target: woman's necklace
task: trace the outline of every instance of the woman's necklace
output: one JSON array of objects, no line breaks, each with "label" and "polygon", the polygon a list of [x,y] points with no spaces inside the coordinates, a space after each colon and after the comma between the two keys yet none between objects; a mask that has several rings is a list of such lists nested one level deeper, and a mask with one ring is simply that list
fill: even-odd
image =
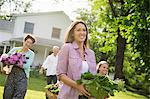
[{"label": "woman's necklace", "polygon": [[82,61],[85,61],[85,53],[84,49],[85,48],[81,49],[81,57]]}]

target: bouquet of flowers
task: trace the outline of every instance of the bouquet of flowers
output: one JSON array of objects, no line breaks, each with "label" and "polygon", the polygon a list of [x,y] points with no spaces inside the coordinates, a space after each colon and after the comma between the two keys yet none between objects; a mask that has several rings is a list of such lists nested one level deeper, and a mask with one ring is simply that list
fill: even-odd
[{"label": "bouquet of flowers", "polygon": [[10,56],[6,54],[4,54],[0,57],[0,61],[5,65],[7,65],[2,69],[7,73],[5,74],[9,74],[10,73],[13,66],[17,66],[21,68],[23,68],[23,64],[27,63],[26,62],[26,59],[28,59],[28,57],[24,57],[26,56],[21,53],[17,53],[10,55]]},{"label": "bouquet of flowers", "polygon": [[110,96],[114,96],[114,91],[117,90],[115,91],[120,91],[120,89],[117,83],[116,83],[111,80],[106,76],[94,75],[89,72],[87,72],[81,75],[81,79],[80,79],[76,81],[78,85],[79,84],[83,84],[88,92],[93,96],[91,97],[95,97],[97,99],[105,99],[105,98]]}]

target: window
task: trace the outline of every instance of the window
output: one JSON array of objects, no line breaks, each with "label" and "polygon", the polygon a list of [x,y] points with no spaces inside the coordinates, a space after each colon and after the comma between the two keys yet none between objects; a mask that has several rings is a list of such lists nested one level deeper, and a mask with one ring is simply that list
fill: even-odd
[{"label": "window", "polygon": [[60,37],[61,29],[59,28],[53,27],[52,32],[52,38],[54,38],[59,39]]},{"label": "window", "polygon": [[4,46],[0,46],[0,55],[4,54],[3,53]]},{"label": "window", "polygon": [[35,23],[25,22],[24,31],[24,33],[28,33],[33,34],[34,24]]},{"label": "window", "polygon": [[[2,55],[3,54],[4,46],[0,46],[0,55]],[[10,50],[10,46],[6,46],[6,52],[4,53],[8,53]]]}]

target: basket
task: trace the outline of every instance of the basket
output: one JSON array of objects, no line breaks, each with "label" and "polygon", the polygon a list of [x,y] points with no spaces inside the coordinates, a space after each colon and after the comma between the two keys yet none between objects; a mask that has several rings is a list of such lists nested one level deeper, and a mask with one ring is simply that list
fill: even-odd
[{"label": "basket", "polygon": [[58,99],[58,95],[56,94],[54,94],[48,90],[46,90],[46,95],[48,98],[49,99]]}]

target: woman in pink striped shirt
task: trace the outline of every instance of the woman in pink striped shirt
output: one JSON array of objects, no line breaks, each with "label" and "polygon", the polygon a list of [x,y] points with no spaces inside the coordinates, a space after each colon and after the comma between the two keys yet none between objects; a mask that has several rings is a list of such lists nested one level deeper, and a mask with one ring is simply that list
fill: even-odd
[{"label": "woman in pink striped shirt", "polygon": [[[96,64],[94,52],[90,49],[88,47],[88,30],[86,24],[82,21],[74,21],[70,26],[67,32],[67,33],[64,46],[63,46],[58,55],[58,56],[57,75],[58,79],[63,82],[63,85],[60,90],[58,98],[61,99],[86,99],[91,96],[90,95],[86,90],[84,87],[84,85],[78,85],[76,82],[76,80],[80,79],[81,74],[88,71],[94,74],[96,74]],[[80,96],[81,95],[83,96]]]}]

